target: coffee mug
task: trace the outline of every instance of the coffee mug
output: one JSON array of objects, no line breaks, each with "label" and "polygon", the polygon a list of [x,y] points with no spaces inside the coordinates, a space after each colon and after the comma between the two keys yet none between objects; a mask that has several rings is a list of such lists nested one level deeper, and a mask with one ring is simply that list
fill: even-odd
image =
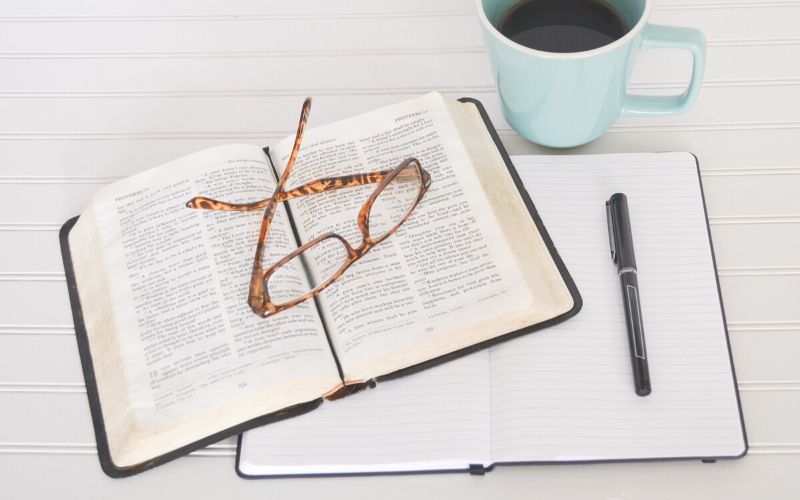
[{"label": "coffee mug", "polygon": [[[519,0],[477,0],[478,10],[504,115],[511,126],[520,134],[529,140],[542,145],[561,148],[577,146],[592,141],[604,133],[619,116],[669,115],[684,112],[692,106],[701,87],[704,64],[705,42],[702,32],[695,29],[651,24],[647,22],[652,4],[651,0],[604,0],[632,27],[625,35],[602,47],[581,52],[559,53],[536,50],[514,42],[500,33],[496,26]],[[683,94],[663,96],[627,94],[627,85],[635,59],[640,51],[656,48],[672,48],[688,50],[692,54],[693,64],[691,79]]]}]

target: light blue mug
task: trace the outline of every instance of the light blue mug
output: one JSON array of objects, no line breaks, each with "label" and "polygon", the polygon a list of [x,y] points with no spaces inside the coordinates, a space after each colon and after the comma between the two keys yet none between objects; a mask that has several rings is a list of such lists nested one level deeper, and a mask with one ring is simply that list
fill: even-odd
[{"label": "light blue mug", "polygon": [[[705,43],[703,34],[697,29],[648,24],[651,0],[606,0],[632,27],[628,33],[608,45],[582,52],[557,53],[535,50],[514,42],[502,35],[496,27],[506,13],[521,0],[477,0],[478,10],[504,115],[512,127],[525,138],[541,145],[560,148],[577,146],[592,141],[604,133],[619,116],[669,115],[684,112],[692,106],[701,87],[704,64]],[[681,95],[649,96],[628,94],[626,88],[636,57],[640,51],[656,48],[676,48],[690,51],[693,58],[692,76],[688,87]]]}]

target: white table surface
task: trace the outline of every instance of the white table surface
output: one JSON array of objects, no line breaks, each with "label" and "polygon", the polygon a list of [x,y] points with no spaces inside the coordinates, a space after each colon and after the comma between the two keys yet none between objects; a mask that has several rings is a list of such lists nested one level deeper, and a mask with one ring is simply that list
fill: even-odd
[{"label": "white table surface", "polygon": [[[406,0],[399,2],[309,0],[304,2],[130,0],[126,2],[33,0],[0,4],[0,498],[152,498],[161,496],[203,498],[349,498],[353,497],[408,498],[798,498],[800,463],[800,46],[800,0],[656,0],[652,21],[702,28],[708,38],[706,79],[696,106],[690,113],[673,118],[620,120],[603,138],[573,152],[693,151],[700,159],[751,453],[741,460],[709,464],[694,462],[502,467],[481,478],[464,474],[246,481],[234,475],[234,438],[127,480],[106,478],[98,464],[57,241],[59,224],[81,211],[92,193],[108,182],[202,148],[235,141],[262,145],[291,132],[302,96],[316,96],[312,125],[324,123],[435,89],[453,96],[473,96],[484,102],[511,154],[538,153],[545,151],[517,137],[501,116],[472,0]],[[634,72],[632,87],[642,92],[678,92],[688,78],[689,56],[669,51],[644,53]]]}]

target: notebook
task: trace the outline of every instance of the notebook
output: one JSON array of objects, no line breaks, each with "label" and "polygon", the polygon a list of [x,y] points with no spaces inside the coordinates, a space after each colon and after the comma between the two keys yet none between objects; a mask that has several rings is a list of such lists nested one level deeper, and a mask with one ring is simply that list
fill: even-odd
[{"label": "notebook", "polygon": [[[573,320],[403,379],[386,382],[380,391],[368,391],[305,416],[249,431],[240,436],[236,472],[245,477],[462,471],[482,473],[502,464],[617,461],[630,460],[739,458],[746,453],[747,443],[716,272],[697,159],[688,152],[575,156],[519,156],[511,158],[584,297],[584,310]],[[605,202],[615,191],[627,194],[637,259],[643,319],[653,393],[642,398],[634,393],[619,277],[610,257]]]}]

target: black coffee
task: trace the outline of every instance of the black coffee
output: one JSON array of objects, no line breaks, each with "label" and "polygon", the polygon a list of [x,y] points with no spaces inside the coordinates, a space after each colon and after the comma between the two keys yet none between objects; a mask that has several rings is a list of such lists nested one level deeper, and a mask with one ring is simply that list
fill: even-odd
[{"label": "black coffee", "polygon": [[499,24],[498,29],[503,35],[515,42],[533,49],[550,52],[565,53],[591,50],[608,44],[622,37],[630,29],[621,15],[610,6],[599,0],[524,0],[512,8],[503,18]]}]

